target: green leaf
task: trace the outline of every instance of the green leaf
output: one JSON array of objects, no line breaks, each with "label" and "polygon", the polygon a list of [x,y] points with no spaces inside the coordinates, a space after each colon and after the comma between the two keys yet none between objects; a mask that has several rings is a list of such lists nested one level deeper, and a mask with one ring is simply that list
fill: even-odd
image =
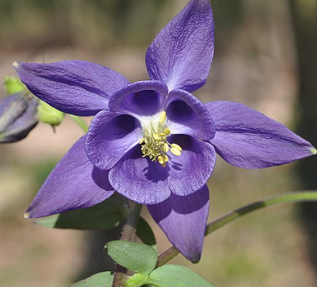
[{"label": "green leaf", "polygon": [[35,223],[49,228],[75,229],[94,230],[107,230],[114,227],[118,226],[123,218],[122,211],[121,213],[122,208],[118,199],[114,196],[97,205],[87,208],[74,210],[55,215],[34,220]]},{"label": "green leaf", "polygon": [[4,85],[6,93],[9,95],[15,94],[21,92],[26,91],[26,87],[24,85],[20,80],[19,78],[15,77],[10,77],[6,76],[4,79]]},{"label": "green leaf", "polygon": [[145,219],[144,219],[141,217],[140,217],[138,222],[137,229],[136,233],[138,237],[142,240],[144,244],[151,246],[156,250],[156,241],[155,236],[152,230],[152,229]]},{"label": "green leaf", "polygon": [[153,247],[143,244],[135,242],[126,241],[120,240],[116,240],[118,241],[113,241],[109,242],[106,246],[108,255],[115,261],[122,266],[130,270],[143,274],[147,274],[151,272],[155,268],[157,261],[157,254]]},{"label": "green leaf", "polygon": [[147,284],[151,286],[164,287],[192,287],[196,286],[203,287],[216,287],[214,285],[190,269],[179,265],[165,265],[158,268],[151,272],[149,275]]},{"label": "green leaf", "polygon": [[143,274],[137,273],[130,277],[126,280],[125,287],[130,287],[149,286],[147,285],[146,285],[148,281],[148,274]]},{"label": "green leaf", "polygon": [[73,284],[69,285],[69,287],[101,287],[99,286],[107,287],[111,287],[113,279],[113,275],[109,272],[103,272],[92,275],[92,276]]}]

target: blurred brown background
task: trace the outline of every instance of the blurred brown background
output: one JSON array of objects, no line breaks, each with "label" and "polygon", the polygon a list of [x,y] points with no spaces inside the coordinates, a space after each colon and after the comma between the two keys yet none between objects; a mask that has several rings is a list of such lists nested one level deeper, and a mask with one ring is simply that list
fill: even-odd
[{"label": "blurred brown background", "polygon": [[[207,84],[194,94],[203,101],[222,100],[232,100],[242,102],[283,123],[317,146],[317,0],[212,0],[216,25],[215,57]],[[12,65],[15,60],[22,61],[51,62],[61,60],[81,59],[105,65],[121,73],[131,81],[147,79],[144,57],[147,47],[158,32],[186,4],[186,0],[26,0],[0,0],[0,77],[15,75]],[[49,172],[67,150],[82,134],[81,130],[67,118],[54,134],[49,126],[40,123],[23,142],[0,146],[0,286],[53,287],[65,286],[80,277],[88,274],[87,265],[91,267],[98,261],[92,247],[100,254],[104,241],[89,243],[95,234],[77,231],[51,230],[32,225],[31,221],[23,219],[23,213]],[[280,287],[317,286],[316,257],[316,206],[311,204],[299,206],[286,206],[264,210],[246,217],[206,238],[203,256],[200,264],[192,265],[179,255],[173,262],[187,265],[219,286],[240,287]],[[301,160],[299,164],[294,164],[262,170],[245,170],[230,166],[219,158],[213,175],[209,183],[211,194],[211,219],[227,211],[263,197],[287,191],[317,188],[316,158]],[[144,211],[155,230],[161,251],[170,246],[166,238]]]}]

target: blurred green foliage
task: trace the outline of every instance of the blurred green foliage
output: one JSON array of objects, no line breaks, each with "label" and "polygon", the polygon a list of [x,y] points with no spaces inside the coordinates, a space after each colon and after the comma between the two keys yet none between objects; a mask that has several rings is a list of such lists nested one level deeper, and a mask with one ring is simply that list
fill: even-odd
[{"label": "blurred green foliage", "polygon": [[168,1],[166,0],[106,0],[89,0],[91,1],[77,0],[58,1],[52,0],[0,0],[0,35],[2,39],[2,48],[12,48],[16,49],[53,47],[68,46],[81,46],[82,48],[97,49],[111,48],[122,43],[133,45],[147,44],[150,35],[155,34],[158,23],[161,19],[161,13]]},{"label": "blurred green foliage", "polygon": [[[47,0],[0,0],[0,36],[3,40],[0,48],[17,50],[28,49],[41,49],[59,47],[78,47],[91,50],[102,50],[124,45],[139,46],[147,46],[155,34],[189,1],[185,0],[94,0],[87,1],[83,0],[69,0],[65,1]],[[219,1],[211,0],[214,11],[215,18],[220,38],[226,38],[225,34],[231,33],[241,19],[246,2],[242,0],[225,0]]]}]

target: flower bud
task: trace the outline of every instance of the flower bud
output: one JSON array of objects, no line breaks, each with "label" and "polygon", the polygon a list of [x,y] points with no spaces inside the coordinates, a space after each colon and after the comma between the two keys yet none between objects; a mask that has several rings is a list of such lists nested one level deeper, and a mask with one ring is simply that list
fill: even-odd
[{"label": "flower bud", "polygon": [[26,137],[31,130],[35,127],[38,122],[37,113],[38,99],[33,96],[27,96],[22,93],[18,93],[13,95],[0,99],[0,143],[8,143],[15,142],[21,140]]},{"label": "flower bud", "polygon": [[22,83],[20,79],[16,77],[12,77],[6,76],[4,79],[4,87],[7,95],[11,95],[15,94],[20,93],[26,90],[26,88],[24,84]]},{"label": "flower bud", "polygon": [[38,116],[39,121],[50,125],[55,126],[59,125],[62,121],[65,115],[64,113],[56,109],[45,102],[40,100],[39,103],[37,110]]}]

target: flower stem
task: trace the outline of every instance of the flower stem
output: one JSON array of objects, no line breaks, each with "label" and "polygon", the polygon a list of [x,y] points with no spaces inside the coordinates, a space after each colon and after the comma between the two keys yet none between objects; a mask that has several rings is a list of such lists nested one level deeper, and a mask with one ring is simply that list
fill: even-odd
[{"label": "flower stem", "polygon": [[87,124],[83,119],[79,117],[74,115],[68,114],[68,116],[83,130],[86,134],[88,130],[88,126]]},{"label": "flower stem", "polygon": [[[273,206],[281,204],[290,203],[302,202],[307,201],[317,201],[317,191],[313,191],[309,192],[303,192],[289,193],[272,197],[266,199],[260,200],[237,209],[229,212],[212,221],[206,226],[205,235],[206,236],[226,225],[236,219],[240,218],[245,215],[257,210],[261,209],[265,207]],[[165,264],[180,253],[174,246],[172,246],[161,254],[158,259],[157,268]]]},{"label": "flower stem", "polygon": [[[123,227],[120,240],[134,241],[136,234],[136,228],[139,218],[139,216],[141,211],[142,205],[139,204],[129,200],[128,202],[129,208],[126,224]],[[124,287],[127,273],[128,270],[124,267],[123,267],[116,263],[114,267],[114,278],[112,283],[112,287]]]}]

